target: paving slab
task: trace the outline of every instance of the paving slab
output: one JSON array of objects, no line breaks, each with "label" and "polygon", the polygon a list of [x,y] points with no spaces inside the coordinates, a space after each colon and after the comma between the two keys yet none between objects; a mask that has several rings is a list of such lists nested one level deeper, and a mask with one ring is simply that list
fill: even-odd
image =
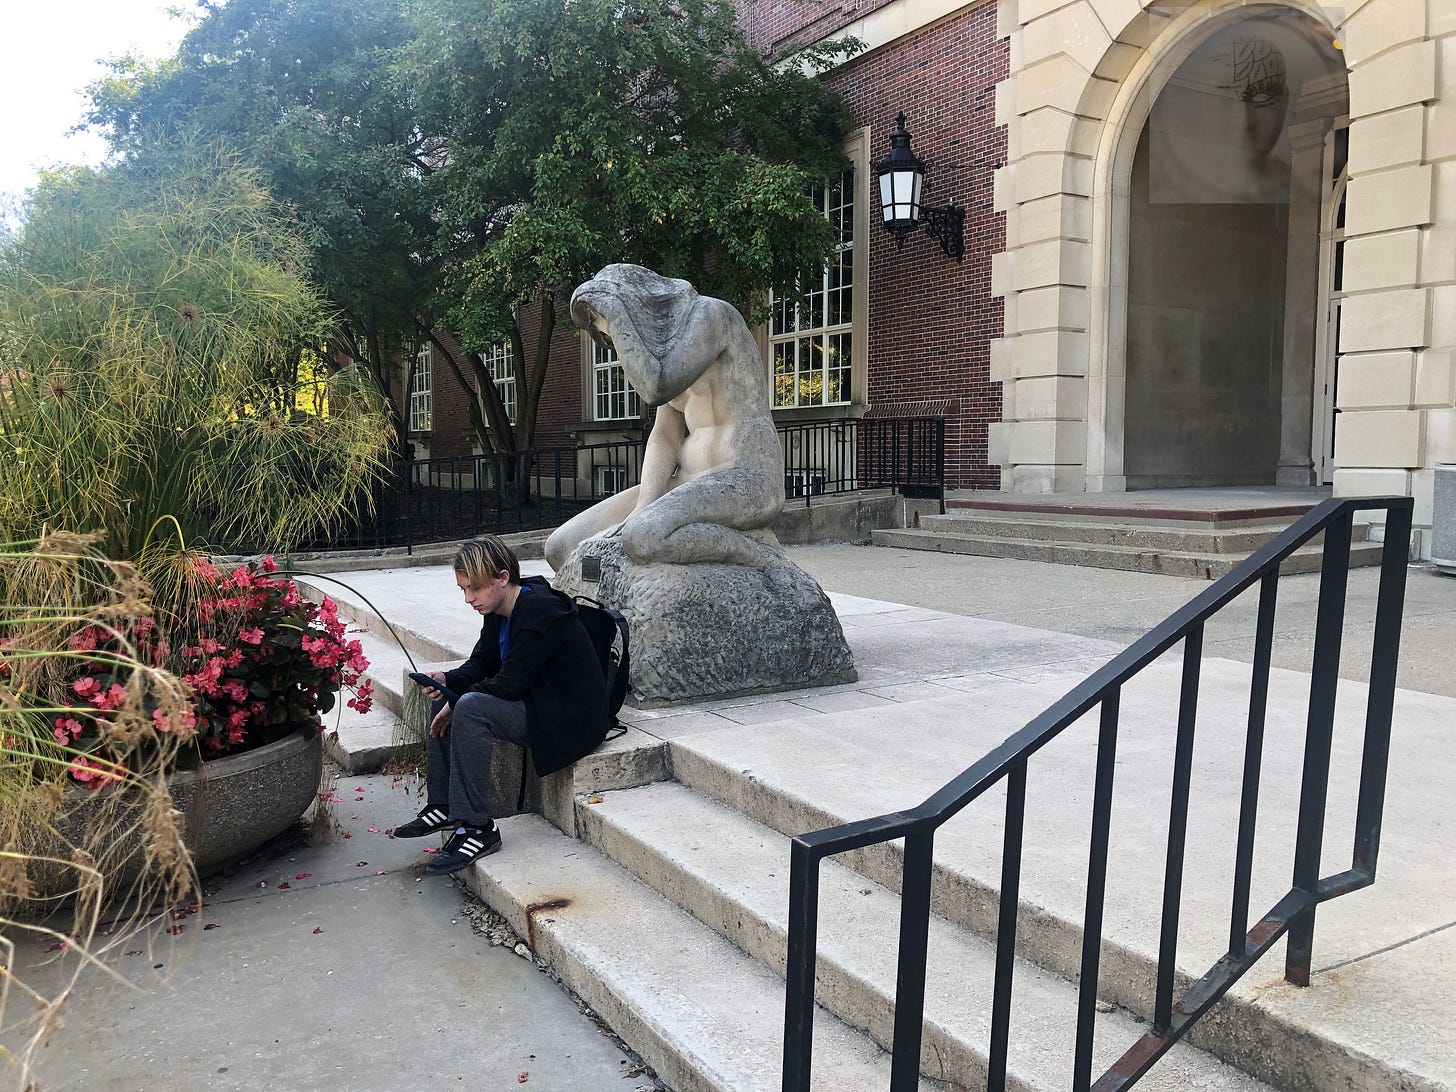
[{"label": "paving slab", "polygon": [[[791,547],[791,558],[818,579],[831,595],[871,596],[905,605],[1016,623],[1034,628],[1130,643],[1208,586],[1173,576],[855,545]],[[1409,568],[1398,680],[1407,689],[1456,696],[1456,576],[1446,576],[1423,564]],[[1320,576],[1308,573],[1280,578],[1274,665],[1308,672]],[[1379,569],[1366,568],[1350,571],[1341,677],[1368,680],[1369,644]],[[1209,623],[1204,645],[1207,654],[1242,660],[1251,659],[1258,601],[1252,590],[1234,601]]]}]

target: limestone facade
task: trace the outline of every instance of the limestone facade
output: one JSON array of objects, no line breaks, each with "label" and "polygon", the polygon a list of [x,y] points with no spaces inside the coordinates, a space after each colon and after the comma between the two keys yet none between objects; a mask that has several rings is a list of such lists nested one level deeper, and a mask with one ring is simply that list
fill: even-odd
[{"label": "limestone facade", "polygon": [[[915,262],[872,242],[869,267],[868,388],[872,404],[888,382],[905,377],[927,400],[941,396],[954,376],[960,400],[1000,403],[985,430],[986,484],[1028,493],[1102,491],[1185,485],[1331,484],[1336,495],[1395,493],[1415,496],[1422,551],[1428,553],[1434,466],[1456,458],[1456,0],[847,0],[831,8],[772,0],[739,0],[744,24],[766,50],[853,33],[867,46],[858,58],[827,76],[870,136],[870,159],[881,157],[896,109],[909,113],[918,155],[943,164],[994,164],[990,212],[967,223],[967,245],[989,258],[987,297],[1003,314],[986,314],[971,341],[987,338],[985,372],[976,370],[979,347],[954,348],[967,332],[939,307],[915,307],[919,338],[877,316],[881,294],[921,274]],[[994,137],[987,136],[956,73],[993,71]],[[993,42],[972,35],[975,52],[944,56],[945,29],[994,18]],[[888,370],[877,365],[886,344],[913,345],[915,358],[937,357],[944,377],[901,355]],[[1277,140],[1258,131],[1276,113],[1284,122]],[[878,220],[872,177],[860,187]],[[1271,96],[1282,110],[1259,113]]]},{"label": "limestone facade", "polygon": [[[1456,457],[1456,42],[1456,3],[1451,0],[1352,0],[1342,5],[1299,0],[998,0],[998,30],[1009,40],[1010,76],[997,87],[997,120],[1007,127],[1008,160],[995,181],[996,207],[1006,214],[1006,249],[995,261],[995,290],[1005,299],[1004,339],[991,350],[993,377],[1003,381],[1003,421],[992,427],[992,460],[1001,464],[1003,488],[1030,492],[1119,490],[1136,484],[1134,419],[1144,434],[1160,422],[1129,378],[1138,361],[1138,265],[1149,257],[1137,247],[1133,187],[1139,133],[1178,69],[1208,40],[1276,16],[1327,42],[1340,64],[1306,83],[1324,97],[1324,113],[1291,111],[1292,156],[1316,152],[1323,129],[1348,127],[1343,189],[1285,205],[1284,305],[1279,389],[1254,408],[1230,401],[1229,410],[1279,417],[1278,482],[1332,480],[1335,494],[1399,493],[1416,497],[1416,525],[1429,527],[1434,465]],[[1296,238],[1301,215],[1343,244],[1337,287],[1320,268],[1320,254]],[[1318,365],[1328,318],[1335,347],[1327,376]],[[1321,467],[1319,446],[1334,432],[1328,467]],[[1181,433],[1177,421],[1164,421],[1165,442]],[[1331,224],[1343,196],[1343,224]]]}]

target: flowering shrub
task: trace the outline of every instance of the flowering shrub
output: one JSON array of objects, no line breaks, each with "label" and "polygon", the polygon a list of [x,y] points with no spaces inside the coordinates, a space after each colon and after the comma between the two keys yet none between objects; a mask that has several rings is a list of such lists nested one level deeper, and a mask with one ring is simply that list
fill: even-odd
[{"label": "flowering shrub", "polygon": [[205,757],[214,757],[264,745],[310,724],[321,729],[320,714],[330,712],[341,687],[354,691],[348,706],[365,713],[372,705],[372,684],[361,676],[369,665],[357,640],[347,640],[334,602],[325,596],[318,606],[304,599],[291,579],[276,576],[276,566],[271,557],[233,569],[222,577],[204,560],[197,565],[200,575],[217,583],[215,593],[202,599],[197,607],[201,630],[180,651],[184,664],[183,679],[195,694],[195,728]]},{"label": "flowering shrub", "polygon": [[[272,557],[221,573],[205,559],[195,561],[194,572],[204,588],[187,616],[160,627],[152,617],[142,618],[130,635],[145,660],[171,667],[191,691],[192,709],[180,712],[154,709],[149,716],[156,731],[195,741],[205,759],[262,747],[306,726],[322,729],[320,715],[333,709],[340,688],[353,691],[348,706],[365,713],[372,705],[372,683],[361,676],[369,665],[357,640],[345,640],[345,629],[330,598],[316,605],[303,598],[293,581],[277,575]],[[54,718],[54,739],[64,747],[75,746],[82,736],[102,735],[127,696],[126,688],[98,658],[109,644],[107,631],[93,626],[81,631],[69,643],[80,656],[80,674],[69,685],[75,707]],[[89,788],[98,788],[119,776],[117,765],[94,752],[71,761],[70,778]]]}]

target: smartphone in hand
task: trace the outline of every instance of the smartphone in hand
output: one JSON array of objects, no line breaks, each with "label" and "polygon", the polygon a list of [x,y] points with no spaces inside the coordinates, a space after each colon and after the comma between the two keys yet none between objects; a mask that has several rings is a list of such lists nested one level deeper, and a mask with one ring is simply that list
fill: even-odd
[{"label": "smartphone in hand", "polygon": [[453,706],[458,701],[459,695],[425,673],[417,672],[411,672],[408,677],[419,686],[437,690],[442,694],[447,702]]}]

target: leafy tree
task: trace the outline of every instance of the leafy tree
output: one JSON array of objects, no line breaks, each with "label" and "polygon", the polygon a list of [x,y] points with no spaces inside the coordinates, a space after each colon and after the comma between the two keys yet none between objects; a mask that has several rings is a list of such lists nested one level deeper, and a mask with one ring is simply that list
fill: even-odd
[{"label": "leafy tree", "polygon": [[[414,43],[421,97],[443,121],[448,154],[437,177],[443,194],[442,241],[453,257],[444,280],[443,315],[466,349],[479,350],[509,338],[518,364],[518,421],[513,429],[484,370],[475,364],[496,449],[532,447],[552,335],[571,289],[611,262],[632,261],[683,278],[750,311],[768,288],[792,294],[800,282],[815,279],[834,242],[828,223],[808,197],[812,183],[843,170],[844,106],[808,72],[854,45],[837,43],[801,57],[801,65],[773,67],[748,45],[728,0],[422,0],[422,32]],[[534,320],[534,357],[525,357],[522,318]]]},{"label": "leafy tree", "polygon": [[45,177],[32,198],[19,233],[0,247],[0,541],[34,539],[46,529],[105,533],[112,556],[143,558],[149,545],[177,532],[188,545],[285,547],[346,517],[384,464],[389,423],[347,368],[332,379],[329,412],[324,416],[299,410],[300,370],[330,325],[330,313],[302,273],[307,252],[254,174],[228,155],[185,147],[102,170],[77,170]]},{"label": "leafy tree", "polygon": [[438,131],[421,117],[393,62],[412,34],[404,3],[396,0],[205,0],[197,5],[201,17],[172,58],[152,65],[128,56],[112,63],[112,75],[91,87],[91,123],[105,130],[114,149],[138,159],[199,138],[226,144],[259,169],[273,195],[289,209],[308,247],[308,271],[338,311],[341,324],[330,341],[370,368],[383,395],[390,397],[390,372],[431,323],[430,303],[437,269],[435,195],[430,179],[441,147]]},{"label": "leafy tree", "polygon": [[[844,106],[809,73],[850,46],[811,50],[791,66],[771,66],[749,46],[725,0],[201,0],[201,20],[172,59],[152,67],[124,58],[93,92],[92,122],[106,129],[115,148],[132,155],[199,133],[225,140],[261,167],[273,192],[294,210],[311,248],[310,269],[343,316],[352,352],[372,365],[383,387],[389,354],[448,327],[468,350],[465,370],[456,373],[483,446],[499,451],[532,447],[551,342],[570,289],[610,262],[635,260],[751,308],[769,287],[790,294],[805,275],[814,276],[833,246],[832,232],[807,195],[812,183],[843,169]],[[510,421],[480,352],[509,339],[519,370],[517,422]],[[525,322],[532,324],[533,356],[525,356]]]}]

